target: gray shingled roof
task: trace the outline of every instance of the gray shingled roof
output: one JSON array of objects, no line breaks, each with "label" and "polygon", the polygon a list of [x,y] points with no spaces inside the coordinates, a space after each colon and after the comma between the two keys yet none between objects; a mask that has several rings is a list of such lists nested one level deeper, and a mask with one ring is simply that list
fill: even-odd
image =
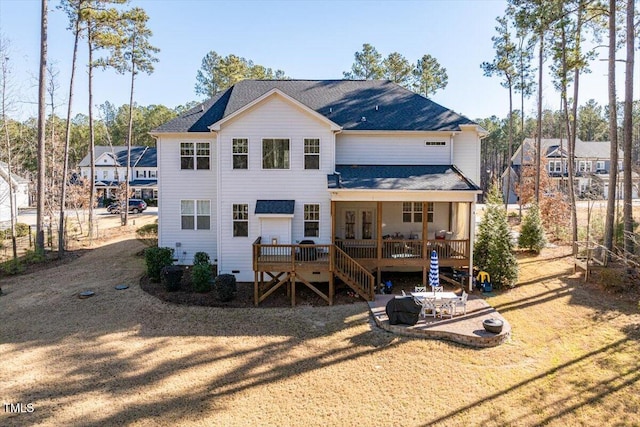
[{"label": "gray shingled roof", "polygon": [[[576,137],[575,155],[576,159],[610,159],[610,145],[609,141],[583,141]],[[567,139],[549,138],[543,138],[541,141],[542,150],[547,156],[560,157],[560,147],[562,146],[563,157],[567,155]],[[532,163],[534,160],[531,155],[534,151],[536,140],[533,138],[525,138],[522,145],[525,149],[524,156],[524,164]],[[514,164],[520,164],[520,158],[519,149],[513,155],[512,160]],[[619,158],[622,158],[623,151],[619,149]]]},{"label": "gray shingled roof", "polygon": [[294,214],[295,202],[294,200],[256,200],[255,214],[285,214],[292,215]]},{"label": "gray shingled roof", "polygon": [[328,175],[328,189],[335,189],[396,190],[456,191],[458,190],[477,191],[481,189],[465,176],[454,165],[400,165],[396,166],[382,165],[337,165],[335,169],[340,175]]},{"label": "gray shingled roof", "polygon": [[208,126],[230,115],[273,89],[277,89],[347,130],[397,130],[450,131],[459,130],[460,125],[476,123],[430,100],[412,92],[388,80],[369,80],[365,81],[343,80],[243,80],[211,99],[153,130],[152,133],[209,132]]},{"label": "gray shingled roof", "polygon": [[[131,146],[131,157],[130,166],[151,167],[157,167],[157,150],[155,147],[137,146]],[[95,160],[105,153],[108,153],[114,157],[117,165],[120,166],[125,166],[127,158],[127,147],[121,146],[95,146],[94,150]],[[90,167],[90,156],[88,153],[79,163],[79,167]]]}]

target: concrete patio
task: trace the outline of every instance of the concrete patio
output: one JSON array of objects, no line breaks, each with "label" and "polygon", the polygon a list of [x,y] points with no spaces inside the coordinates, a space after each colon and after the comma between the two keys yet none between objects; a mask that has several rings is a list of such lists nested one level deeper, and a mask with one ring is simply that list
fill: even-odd
[{"label": "concrete patio", "polygon": [[[388,301],[396,295],[376,295],[375,301],[368,302],[370,311],[377,326],[392,333],[407,336],[421,338],[446,340],[473,347],[492,347],[502,344],[510,338],[511,330],[510,324],[492,307],[480,295],[470,294],[468,298],[466,314],[458,314],[452,318],[428,317],[424,318],[420,317],[415,326],[402,324],[390,325],[385,309]],[[486,331],[483,326],[483,321],[490,318],[502,320],[504,324],[501,332],[497,334]]]}]

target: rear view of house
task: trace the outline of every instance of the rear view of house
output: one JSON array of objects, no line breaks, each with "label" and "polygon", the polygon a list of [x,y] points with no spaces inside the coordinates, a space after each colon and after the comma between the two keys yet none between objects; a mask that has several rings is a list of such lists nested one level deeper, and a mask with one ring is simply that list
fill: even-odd
[{"label": "rear view of house", "polygon": [[265,296],[258,286],[267,274],[274,286],[289,281],[308,284],[339,278],[367,298],[373,297],[373,289],[384,271],[401,270],[422,271],[425,281],[431,250],[439,252],[441,265],[471,269],[475,220],[475,202],[480,190],[480,139],[485,132],[474,122],[389,81],[308,80],[248,81],[240,82],[192,110],[152,131],[158,147],[159,225],[159,246],[173,248],[179,264],[190,264],[196,251],[206,251],[218,266],[218,272],[234,274],[238,280],[256,282],[256,303]]}]

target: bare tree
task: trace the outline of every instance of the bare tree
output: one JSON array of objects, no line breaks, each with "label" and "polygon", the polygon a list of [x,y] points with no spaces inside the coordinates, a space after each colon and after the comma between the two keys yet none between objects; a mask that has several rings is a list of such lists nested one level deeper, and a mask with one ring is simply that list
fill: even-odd
[{"label": "bare tree", "polygon": [[38,91],[39,95],[38,100],[38,149],[37,161],[38,165],[37,182],[37,207],[36,228],[37,232],[36,237],[36,252],[42,255],[44,254],[44,229],[43,225],[44,213],[45,189],[45,137],[46,109],[46,75],[47,53],[48,9],[47,11],[48,4],[47,0],[41,0],[41,29],[40,52],[39,84]]},{"label": "bare tree", "polygon": [[624,148],[623,167],[624,171],[623,180],[624,204],[623,207],[624,229],[624,249],[626,254],[634,254],[633,226],[632,205],[632,147],[633,125],[632,118],[633,96],[633,86],[635,39],[635,28],[634,24],[635,8],[635,4],[634,0],[627,0],[626,5],[626,54],[627,54],[625,66],[625,95],[623,125],[623,138]]}]

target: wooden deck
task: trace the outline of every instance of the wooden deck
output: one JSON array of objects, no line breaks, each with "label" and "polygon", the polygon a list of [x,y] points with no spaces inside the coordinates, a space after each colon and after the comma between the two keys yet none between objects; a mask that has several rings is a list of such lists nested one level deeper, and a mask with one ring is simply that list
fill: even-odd
[{"label": "wooden deck", "polygon": [[[376,290],[376,283],[380,284],[382,272],[399,268],[423,272],[423,283],[426,283],[432,250],[438,254],[440,267],[464,268],[470,266],[470,240],[464,240],[355,240],[338,240],[335,245],[327,244],[262,244],[259,237],[253,244],[253,263],[255,290],[255,304],[257,305],[281,286],[286,286],[292,300],[292,305],[295,305],[295,285],[298,281],[313,290],[330,304],[333,302],[334,278],[340,279],[366,300],[373,301]],[[322,294],[313,284],[309,278],[312,273],[328,273],[329,281],[329,294]],[[377,280],[372,274],[377,273]]]}]

